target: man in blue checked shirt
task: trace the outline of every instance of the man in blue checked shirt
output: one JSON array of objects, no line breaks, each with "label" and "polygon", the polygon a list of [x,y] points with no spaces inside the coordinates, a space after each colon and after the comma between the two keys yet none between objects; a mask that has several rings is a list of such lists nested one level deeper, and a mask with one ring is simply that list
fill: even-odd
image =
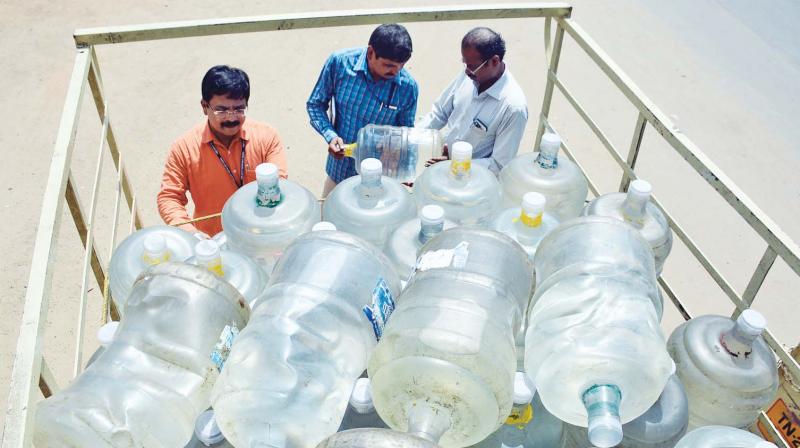
[{"label": "man in blue checked shirt", "polygon": [[[412,41],[406,29],[398,24],[384,24],[376,28],[370,37],[368,46],[337,51],[329,57],[307,102],[307,109],[311,124],[323,137],[328,144],[327,175],[323,192],[323,198],[341,181],[356,174],[354,159],[344,156],[344,144],[356,142],[358,131],[367,124],[410,126],[414,125],[418,94],[417,83],[403,66],[410,59],[412,51]],[[334,103],[334,124],[330,120],[327,113],[332,98]]]}]

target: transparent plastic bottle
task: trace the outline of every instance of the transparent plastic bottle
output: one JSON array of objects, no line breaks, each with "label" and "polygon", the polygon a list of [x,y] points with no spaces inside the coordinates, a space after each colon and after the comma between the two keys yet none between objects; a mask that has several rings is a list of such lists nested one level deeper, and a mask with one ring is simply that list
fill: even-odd
[{"label": "transparent plastic bottle", "polygon": [[376,159],[366,159],[361,162],[361,174],[344,180],[335,187],[326,200],[323,209],[324,219],[334,224],[338,230],[351,233],[365,239],[379,248],[383,247],[390,233],[403,222],[414,217],[416,211],[413,199],[404,186],[394,179],[381,176],[381,162]]},{"label": "transparent plastic bottle", "polygon": [[223,208],[222,215],[222,224],[229,249],[250,256],[269,273],[285,248],[298,236],[309,231],[313,225],[320,220],[320,209],[316,198],[309,190],[289,180],[279,179],[277,166],[269,162],[256,166],[256,181],[246,184],[230,197]]},{"label": "transparent plastic bottle", "polygon": [[[671,376],[657,402],[642,415],[622,426],[624,436],[617,448],[672,448],[686,432],[688,423],[688,403],[685,392],[677,376]],[[585,448],[591,446],[586,428],[565,424],[560,448]]]},{"label": "transparent plastic bottle", "polygon": [[481,442],[472,447],[477,448],[552,448],[557,446],[561,438],[563,423],[548,412],[535,394],[535,387],[523,372],[517,372],[515,378],[512,412],[500,428]]},{"label": "transparent plastic bottle", "polygon": [[736,428],[712,425],[695,429],[684,436],[675,446],[675,448],[778,448],[775,444],[765,441],[759,437],[749,432]]},{"label": "transparent plastic bottle", "polygon": [[582,212],[584,216],[596,215],[613,217],[624,221],[637,228],[650,245],[654,253],[657,276],[661,274],[664,263],[671,250],[673,238],[671,229],[664,215],[658,207],[649,200],[652,193],[652,186],[646,181],[638,179],[630,183],[627,193],[612,193],[601,196],[591,201]]},{"label": "transparent plastic bottle", "polygon": [[267,290],[257,301],[249,324],[240,334],[213,392],[212,401],[218,424],[226,438],[235,446],[310,447],[335,432],[342,421],[354,383],[366,368],[367,360],[376,343],[376,329],[381,328],[381,319],[387,317],[401,285],[387,258],[376,248],[362,239],[345,232],[322,230],[301,235],[287,249],[274,268]]},{"label": "transparent plastic bottle", "polygon": [[530,294],[532,269],[526,254],[513,240],[497,232],[467,227],[455,227],[434,237],[422,247],[418,267],[398,300],[398,306],[369,362],[369,375],[372,381],[374,402],[380,416],[392,428],[422,437],[446,447],[464,447],[479,442],[497,429],[506,419],[511,409],[516,358],[514,338],[522,321],[522,315]]},{"label": "transparent plastic bottle", "polygon": [[38,404],[34,437],[35,445],[41,447],[148,447],[168,448],[184,446],[190,441],[197,416],[209,407],[210,392],[237,332],[247,323],[250,308],[235,289],[206,270],[187,264],[170,262],[151,267],[136,281],[127,304],[126,313],[111,344],[84,372],[65,389]]},{"label": "transparent plastic bottle", "polygon": [[521,206],[509,208],[501,212],[493,221],[492,228],[509,236],[516,241],[524,248],[532,262],[537,248],[542,239],[551,231],[558,226],[558,220],[550,214],[545,212],[546,204],[545,196],[536,192],[528,192],[523,196]]},{"label": "transparent plastic bottle", "polygon": [[213,410],[208,410],[198,415],[195,425],[194,435],[190,442],[183,448],[204,448],[208,447],[217,448],[234,448],[223,436],[216,422]]},{"label": "transparent plastic bottle", "polygon": [[123,240],[114,251],[109,264],[109,287],[112,299],[121,316],[124,312],[125,303],[130,293],[131,289],[138,276],[150,266],[168,261],[182,262],[192,256],[194,245],[198,240],[190,233],[181,229],[164,225],[158,225],[141,229],[133,233]]},{"label": "transparent plastic bottle", "polygon": [[666,351],[665,340],[660,327],[661,303],[657,288],[652,251],[636,229],[616,219],[605,217],[582,217],[563,223],[543,240],[538,249],[535,262],[537,287],[529,308],[525,348],[525,369],[535,383],[545,407],[558,418],[570,424],[588,427],[590,442],[599,447],[613,447],[622,440],[622,424],[637,418],[654,404],[665,387],[672,368],[672,361]]},{"label": "transparent plastic bottle", "polygon": [[542,138],[539,151],[520,155],[513,159],[500,173],[499,178],[502,186],[504,207],[513,207],[520,203],[524,194],[530,191],[535,191],[544,195],[547,199],[546,211],[562,222],[579,216],[584,206],[589,184],[576,164],[566,157],[558,157],[561,141],[560,137],[553,133],[545,133]]},{"label": "transparent plastic bottle", "polygon": [[372,397],[372,390],[369,378],[359,378],[356,382],[350,397],[347,409],[340,425],[338,431],[360,428],[387,428],[386,424],[382,421],[375,408]]},{"label": "transparent plastic bottle", "polygon": [[502,197],[499,184],[495,176],[486,168],[471,164],[472,146],[466,142],[455,142],[451,150],[451,160],[438,163],[427,168],[414,184],[414,195],[419,209],[430,204],[440,205],[444,210],[447,218],[460,225],[471,225],[488,227],[492,218],[499,207]]},{"label": "transparent plastic bottle", "polygon": [[318,444],[316,448],[437,448],[440,446],[426,439],[416,436],[387,429],[375,428],[361,428],[339,432],[330,436]]},{"label": "transparent plastic bottle", "polygon": [[710,425],[722,425],[745,429],[754,422],[759,412],[773,401],[777,392],[778,376],[775,357],[769,347],[760,335],[766,327],[766,321],[762,315],[753,310],[744,310],[735,322],[728,317],[709,315],[696,317],[682,324],[674,330],[668,341],[668,349],[677,365],[677,374],[684,386],[688,397],[690,414],[689,429]]},{"label": "transparent plastic bottle", "polygon": [[445,219],[444,209],[437,205],[426,205],[421,209],[419,218],[415,218],[405,222],[392,233],[386,243],[384,251],[390,260],[403,281],[407,279],[414,267],[419,249],[430,239],[444,230],[454,227],[454,223]]},{"label": "transparent plastic bottle", "polygon": [[359,130],[356,143],[345,145],[345,156],[354,158],[356,168],[360,174],[361,161],[371,158],[379,159],[382,163],[382,171],[384,176],[390,177],[402,182],[414,182],[418,170],[422,170],[424,162],[432,157],[442,156],[443,141],[438,130],[369,124]]},{"label": "transparent plastic bottle", "polygon": [[221,250],[216,241],[212,240],[202,240],[195,245],[195,256],[187,260],[188,263],[195,264],[205,268],[226,281],[239,291],[252,308],[256,299],[263,293],[267,286],[268,276],[262,267],[249,257],[240,253],[228,250]]}]

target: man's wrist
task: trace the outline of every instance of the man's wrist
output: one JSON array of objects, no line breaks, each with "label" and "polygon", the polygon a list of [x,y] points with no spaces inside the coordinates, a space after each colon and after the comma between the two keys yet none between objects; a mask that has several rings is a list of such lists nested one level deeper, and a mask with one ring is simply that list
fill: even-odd
[{"label": "man's wrist", "polygon": [[325,139],[327,143],[329,143],[334,139],[338,137],[338,135],[335,131],[331,130],[327,130],[323,132],[323,136]]}]

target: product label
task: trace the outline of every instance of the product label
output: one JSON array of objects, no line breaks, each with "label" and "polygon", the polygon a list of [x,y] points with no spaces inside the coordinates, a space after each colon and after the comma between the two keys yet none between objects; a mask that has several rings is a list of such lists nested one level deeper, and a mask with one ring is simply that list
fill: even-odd
[{"label": "product label", "polygon": [[357,143],[353,143],[349,144],[346,144],[343,149],[344,149],[344,155],[347,157],[353,157],[356,149],[357,147]]},{"label": "product label", "polygon": [[510,414],[505,423],[507,425],[516,425],[520,429],[527,425],[534,417],[532,405],[528,404],[527,406],[521,407],[514,406]]},{"label": "product label", "polygon": [[441,249],[424,253],[417,261],[415,271],[425,271],[430,269],[443,268],[451,266],[458,268],[462,268],[465,266],[469,253],[468,249],[469,243],[464,240],[452,249]]},{"label": "product label", "polygon": [[[785,442],[791,447],[800,448],[800,416],[796,415],[790,411],[783,399],[778,398],[769,409],[766,413],[769,419],[777,429]],[[757,426],[762,435],[766,440],[774,442],[767,429],[764,424],[759,421]]]},{"label": "product label", "polygon": [[224,327],[216,344],[210,356],[211,360],[217,367],[219,371],[221,371],[228,356],[235,339],[239,335],[239,330],[235,323],[232,322],[231,324]]},{"label": "product label", "polygon": [[163,255],[159,256],[154,256],[150,254],[145,251],[142,255],[142,260],[146,265],[151,266],[155,265],[169,261],[171,253],[167,250]]},{"label": "product label", "polygon": [[541,167],[545,169],[555,169],[558,165],[557,153],[553,154],[548,154],[540,152],[535,160],[537,164]]},{"label": "product label", "polygon": [[451,163],[451,172],[454,176],[459,177],[466,173],[470,171],[471,167],[471,159],[469,160],[460,161],[452,160]]},{"label": "product label", "polygon": [[372,292],[371,305],[367,305],[363,307],[363,311],[367,318],[371,322],[377,341],[382,337],[383,330],[390,316],[395,308],[395,302],[387,285],[384,279],[381,278]]},{"label": "product label", "polygon": [[205,267],[214,274],[219,277],[224,277],[224,273],[222,261],[221,256],[205,263]]},{"label": "product label", "polygon": [[538,227],[542,225],[543,212],[533,217],[529,215],[522,211],[519,217],[514,219],[514,222],[521,221],[525,226],[530,227]]},{"label": "product label", "polygon": [[277,183],[267,187],[258,186],[256,198],[256,202],[258,206],[272,208],[280,204],[283,198],[279,185]]}]

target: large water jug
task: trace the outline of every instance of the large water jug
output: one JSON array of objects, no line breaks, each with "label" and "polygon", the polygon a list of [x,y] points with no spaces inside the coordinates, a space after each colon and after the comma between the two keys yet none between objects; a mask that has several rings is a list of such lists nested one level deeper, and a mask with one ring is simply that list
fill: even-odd
[{"label": "large water jug", "polygon": [[520,244],[528,254],[529,258],[533,263],[535,253],[541,241],[547,234],[558,226],[558,220],[550,214],[545,212],[546,204],[545,196],[536,192],[528,192],[523,197],[521,205],[504,210],[493,221],[492,228],[509,236]]},{"label": "large water jug", "polygon": [[267,291],[257,300],[249,325],[240,334],[213,392],[212,400],[217,422],[226,438],[235,446],[313,447],[339,427],[355,382],[366,368],[368,356],[372,352],[385,320],[391,312],[396,295],[400,289],[399,280],[388,260],[379,250],[362,239],[344,232],[320,230],[301,235],[289,246],[274,268]]},{"label": "large water jug", "polygon": [[375,406],[383,420],[393,429],[414,434],[446,447],[465,447],[483,440],[505,421],[511,409],[516,359],[514,337],[519,328],[531,288],[531,266],[526,254],[513,240],[497,232],[467,227],[457,227],[438,234],[423,246],[417,269],[398,300],[398,306],[369,362],[369,375],[372,381]]},{"label": "large water jug", "polygon": [[228,248],[247,255],[263,266],[266,272],[270,273],[275,262],[280,256],[285,248],[298,236],[309,231],[314,224],[320,220],[320,210],[316,197],[309,191],[298,184],[288,180],[279,179],[277,165],[266,163],[256,166],[256,181],[247,184],[241,188],[226,201],[222,213],[222,223]]},{"label": "large water jug", "polygon": [[221,250],[217,242],[213,240],[202,240],[195,245],[195,255],[187,260],[188,263],[195,264],[207,269],[236,288],[252,308],[256,299],[263,293],[267,286],[268,276],[262,267],[249,257],[240,253],[229,250]]},{"label": "large water jug", "polygon": [[183,263],[164,263],[147,269],[135,284],[126,305],[125,313],[112,343],[70,386],[37,405],[35,444],[40,447],[153,447],[171,448],[185,446],[191,439],[197,416],[209,407],[210,392],[237,333],[247,323],[249,308],[239,293],[231,286],[203,268]]},{"label": "large water jug", "polygon": [[[642,415],[622,426],[624,436],[622,441],[616,448],[672,448],[685,433],[688,425],[688,403],[685,392],[677,376],[671,376],[657,402]],[[591,446],[586,428],[565,424],[560,448],[585,448]]]},{"label": "large water jug", "polygon": [[760,410],[772,402],[777,392],[778,376],[775,358],[772,351],[760,335],[766,327],[766,321],[762,315],[753,310],[744,310],[734,323],[729,317],[709,315],[696,317],[682,324],[674,330],[668,341],[668,349],[677,365],[677,373],[687,392],[690,414],[689,429],[710,425],[723,425],[745,429],[754,422]]},{"label": "large water jug", "polygon": [[380,428],[361,428],[344,431],[334,434],[322,441],[316,448],[438,448],[438,445],[426,439],[413,435]]},{"label": "large water jug", "polygon": [[775,444],[765,441],[759,437],[749,432],[735,428],[723,426],[705,426],[696,429],[685,435],[674,448],[778,448]]},{"label": "large water jug", "polygon": [[563,423],[546,411],[539,398],[535,394],[535,387],[523,372],[517,372],[515,379],[513,400],[514,404],[512,411],[502,426],[485,440],[475,445],[474,448],[549,448],[556,447],[561,439]]},{"label": "large water jug", "polygon": [[323,212],[324,219],[334,224],[338,230],[350,233],[365,239],[379,248],[383,247],[390,233],[407,220],[413,218],[416,213],[414,201],[405,187],[395,180],[381,175],[381,162],[376,159],[367,159],[361,162],[361,174],[344,180],[336,186],[325,201]]},{"label": "large water jug", "polygon": [[443,141],[438,131],[433,129],[414,128],[369,124],[359,130],[357,137],[357,142],[346,145],[345,150],[345,156],[355,158],[355,165],[359,173],[362,161],[371,158],[379,159],[382,163],[382,169],[383,175],[396,179],[400,182],[414,182],[417,172],[423,168],[422,164],[430,158],[441,156],[443,151]]},{"label": "large water jug", "polygon": [[133,285],[139,275],[150,266],[168,261],[182,262],[192,256],[194,244],[198,241],[192,234],[179,228],[162,225],[158,225],[141,229],[133,233],[123,240],[115,250],[109,264],[109,286],[113,302],[120,314],[124,312],[124,307]]},{"label": "large water jug", "polygon": [[430,239],[444,230],[454,227],[454,223],[445,219],[444,209],[437,205],[426,205],[421,209],[419,218],[412,219],[404,223],[391,234],[386,243],[384,251],[390,260],[403,281],[407,279],[414,267],[419,249]]},{"label": "large water jug", "polygon": [[501,196],[500,186],[495,176],[487,169],[481,166],[471,164],[472,146],[466,142],[455,142],[451,151],[451,161],[438,163],[427,168],[414,184],[414,193],[418,208],[431,204],[439,205],[444,209],[446,217],[460,225],[474,225],[488,227],[491,219],[500,206]]},{"label": "large water jug", "polygon": [[539,151],[520,155],[513,159],[509,163],[500,173],[499,177],[502,187],[505,207],[517,206],[521,201],[524,194],[530,191],[535,191],[543,194],[547,199],[546,211],[552,214],[561,222],[577,217],[583,208],[588,191],[588,182],[576,164],[566,157],[559,158],[558,154],[561,144],[561,140],[559,136],[553,133],[545,133],[542,138]]},{"label": "large water jug", "polygon": [[359,378],[356,382],[350,397],[347,409],[340,425],[338,431],[342,431],[359,428],[387,428],[386,424],[382,421],[374,406],[371,384],[369,378]]},{"label": "large water jug", "polygon": [[616,446],[622,439],[622,424],[637,418],[655,403],[667,383],[672,367],[660,326],[661,304],[657,288],[652,251],[636,229],[616,219],[605,217],[582,217],[562,224],[545,238],[538,248],[535,263],[537,287],[529,308],[525,349],[525,368],[537,387],[546,408],[558,418],[570,424],[587,427],[590,441],[600,448]]},{"label": "large water jug", "polygon": [[601,196],[591,201],[582,212],[584,216],[596,215],[613,217],[624,221],[636,227],[648,242],[653,250],[657,275],[661,274],[665,260],[671,251],[673,238],[671,229],[664,215],[658,207],[649,200],[652,193],[652,186],[646,181],[637,179],[631,182],[626,193],[612,193]]}]

